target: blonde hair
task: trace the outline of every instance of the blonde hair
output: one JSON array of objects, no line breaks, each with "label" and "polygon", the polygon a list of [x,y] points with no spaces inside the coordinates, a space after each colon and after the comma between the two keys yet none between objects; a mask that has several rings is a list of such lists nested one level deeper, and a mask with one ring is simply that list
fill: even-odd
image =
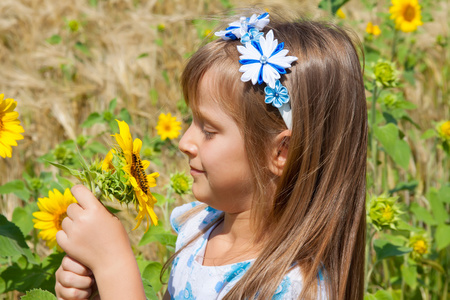
[{"label": "blonde hair", "polygon": [[366,102],[361,67],[356,46],[345,30],[331,23],[315,21],[277,22],[271,18],[271,22],[263,31],[273,30],[275,38],[285,43],[285,48],[298,59],[281,79],[282,83],[289,91],[293,116],[293,126],[288,145],[288,156],[281,178],[272,174],[267,166],[270,153],[274,148],[274,138],[287,128],[277,109],[264,103],[264,87],[241,82],[239,70],[239,54],[236,47],[240,42],[217,40],[202,47],[191,57],[183,73],[182,84],[186,101],[195,115],[197,107],[197,95],[200,82],[207,71],[211,69],[215,77],[213,83],[219,105],[231,115],[241,129],[254,178],[254,198],[251,210],[252,227],[256,233],[255,240],[263,248],[250,269],[223,299],[271,299],[286,273],[295,266],[299,266],[303,276],[303,287],[299,299],[315,299],[318,295],[318,282],[319,272],[323,273],[328,296],[332,299],[363,299],[365,227],[365,184],[367,129]]}]

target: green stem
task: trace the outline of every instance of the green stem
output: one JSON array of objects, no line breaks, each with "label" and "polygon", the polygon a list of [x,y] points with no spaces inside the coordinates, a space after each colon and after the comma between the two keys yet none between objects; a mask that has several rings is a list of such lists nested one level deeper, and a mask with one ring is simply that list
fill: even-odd
[{"label": "green stem", "polygon": [[396,53],[396,49],[398,36],[398,30],[396,29],[394,29],[394,33],[392,46],[391,51],[391,61],[394,61]]},{"label": "green stem", "polygon": [[387,260],[385,259],[382,260],[383,270],[383,275],[384,279],[385,289],[388,289],[390,287],[390,283],[389,278],[390,278],[390,274],[387,262]]},{"label": "green stem", "polygon": [[378,193],[377,182],[377,167],[378,169],[377,162],[377,144],[374,138],[374,130],[376,122],[376,102],[378,97],[377,92],[378,94],[378,88],[376,84],[376,80],[373,83],[372,97],[371,118],[370,124],[371,126],[371,133],[369,139],[371,140],[369,141],[370,145],[372,158],[373,168],[373,180],[374,190],[377,194]]},{"label": "green stem", "polygon": [[366,244],[366,255],[365,274],[365,293],[369,292],[368,291],[368,288],[371,275],[373,271],[374,266],[372,263],[371,248],[372,250],[372,241],[376,231],[373,230],[371,233],[370,228],[367,230],[369,231],[368,238]]},{"label": "green stem", "polygon": [[382,170],[382,188],[384,192],[388,190],[387,178],[388,176],[388,156],[386,152],[384,154],[384,168]]}]

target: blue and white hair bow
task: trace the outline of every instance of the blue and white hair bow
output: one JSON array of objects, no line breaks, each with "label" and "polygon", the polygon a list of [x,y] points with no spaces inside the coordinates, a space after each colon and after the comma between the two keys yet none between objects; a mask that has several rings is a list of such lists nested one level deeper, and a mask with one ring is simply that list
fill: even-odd
[{"label": "blue and white hair bow", "polygon": [[241,79],[244,82],[251,81],[253,85],[266,83],[265,92],[265,103],[270,104],[279,109],[281,115],[288,129],[292,130],[292,113],[289,101],[290,101],[287,88],[283,86],[279,80],[282,74],[286,74],[286,69],[290,67],[292,63],[298,59],[296,56],[287,56],[288,50],[284,48],[284,43],[279,43],[274,37],[272,29],[267,33],[265,38],[261,31],[269,22],[269,14],[265,13],[258,16],[254,14],[249,18],[243,17],[237,22],[230,23],[228,27],[223,31],[214,33],[225,40],[232,40],[239,39],[243,45],[236,46],[241,55],[239,61],[242,65],[239,70],[242,74]]}]

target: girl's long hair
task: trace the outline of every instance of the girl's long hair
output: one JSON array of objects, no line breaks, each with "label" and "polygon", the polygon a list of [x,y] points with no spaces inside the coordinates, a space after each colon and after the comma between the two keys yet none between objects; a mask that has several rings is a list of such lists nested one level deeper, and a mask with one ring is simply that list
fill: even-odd
[{"label": "girl's long hair", "polygon": [[361,65],[358,55],[360,48],[347,31],[328,22],[315,21],[277,22],[273,18],[264,31],[273,30],[275,39],[285,43],[285,48],[298,59],[281,79],[282,83],[289,91],[293,116],[292,135],[287,143],[288,155],[282,176],[275,176],[267,167],[274,148],[274,137],[287,128],[277,109],[264,103],[264,87],[241,82],[239,68],[239,54],[236,47],[241,42],[217,40],[202,47],[189,60],[182,77],[182,85],[186,101],[194,114],[198,105],[196,101],[199,84],[205,74],[214,76],[213,89],[217,97],[212,99],[233,117],[241,129],[254,178],[254,198],[251,210],[252,227],[255,233],[255,242],[262,250],[250,269],[223,299],[271,299],[286,273],[294,267],[299,267],[303,277],[303,286],[299,299],[317,299],[320,286],[326,286],[328,299],[363,299],[365,243],[365,188],[367,129],[366,104]]}]

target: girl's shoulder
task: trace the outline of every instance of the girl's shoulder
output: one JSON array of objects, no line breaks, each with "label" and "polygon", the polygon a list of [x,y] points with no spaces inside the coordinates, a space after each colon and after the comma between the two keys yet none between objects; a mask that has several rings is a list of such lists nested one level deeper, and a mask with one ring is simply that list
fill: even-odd
[{"label": "girl's shoulder", "polygon": [[180,206],[173,209],[170,219],[171,225],[175,232],[180,235],[180,233],[185,232],[189,232],[195,234],[201,231],[205,228],[210,224],[215,221],[221,216],[223,212],[215,209],[202,203],[198,201],[194,201]]}]

